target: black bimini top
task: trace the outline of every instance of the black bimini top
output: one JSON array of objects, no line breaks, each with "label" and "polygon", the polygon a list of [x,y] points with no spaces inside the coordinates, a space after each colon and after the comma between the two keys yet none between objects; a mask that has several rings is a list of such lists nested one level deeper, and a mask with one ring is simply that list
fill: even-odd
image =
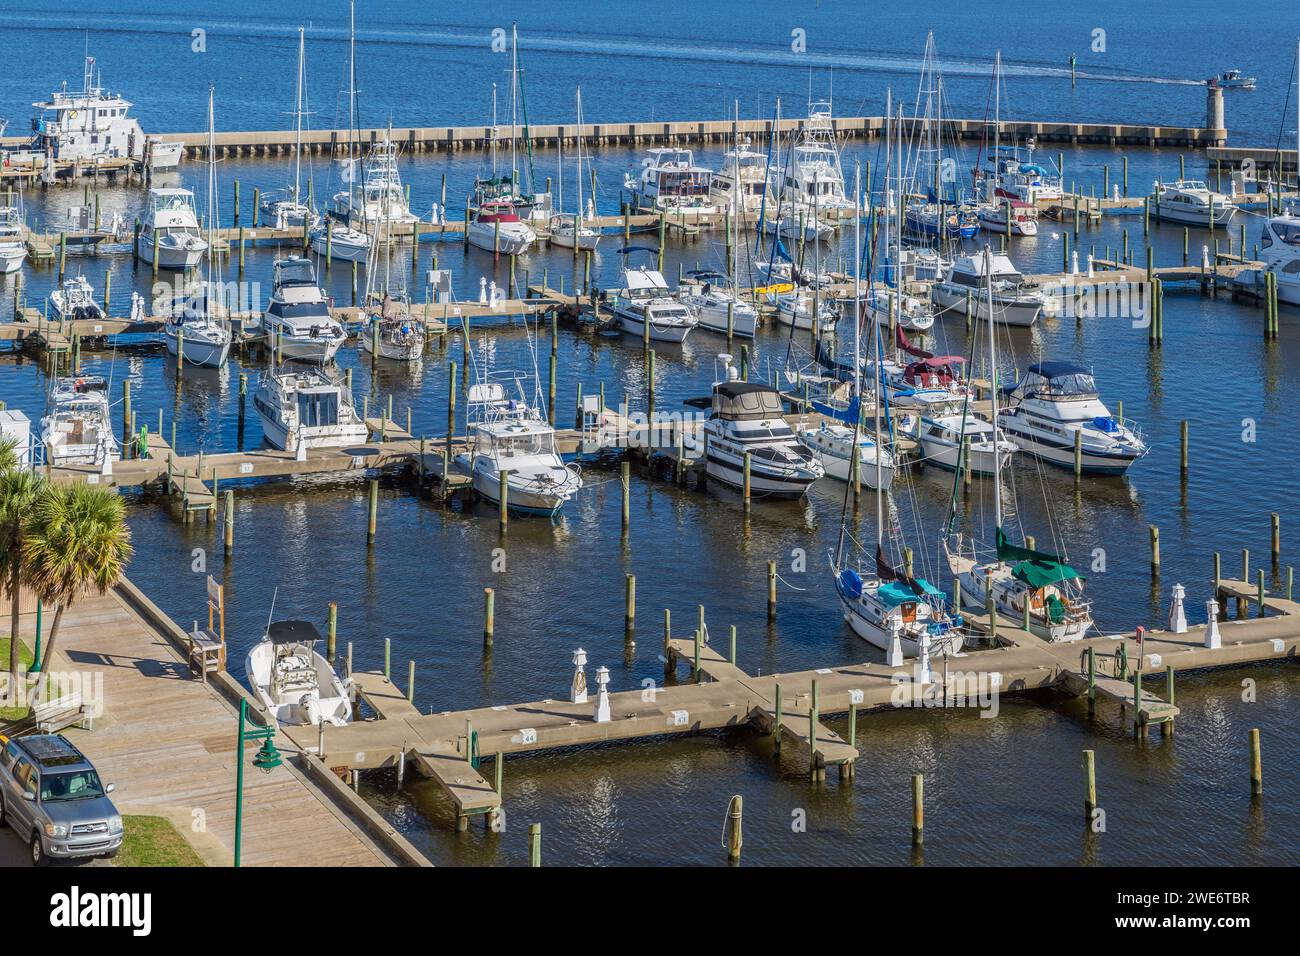
[{"label": "black bimini top", "polygon": [[728,398],[735,398],[745,394],[760,392],[767,392],[778,394],[774,389],[767,385],[759,383],[753,383],[742,381],[729,381],[716,385],[716,391],[721,395]]},{"label": "black bimini top", "polygon": [[283,620],[270,623],[267,632],[267,637],[272,643],[277,645],[301,642],[310,642],[320,640],[321,636],[315,625],[310,622],[302,620]]}]

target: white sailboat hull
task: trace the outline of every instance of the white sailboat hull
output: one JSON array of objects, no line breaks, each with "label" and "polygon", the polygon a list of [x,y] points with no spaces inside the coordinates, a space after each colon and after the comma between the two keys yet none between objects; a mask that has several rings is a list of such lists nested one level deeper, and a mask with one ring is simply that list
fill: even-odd
[{"label": "white sailboat hull", "polygon": [[[227,335],[222,341],[207,341],[186,337],[184,344],[184,361],[188,364],[201,367],[219,367],[226,362],[230,346],[230,339]],[[180,338],[168,330],[165,337],[168,353],[173,356],[177,356],[180,346]]]},{"label": "white sailboat hull", "polygon": [[[976,320],[987,321],[989,317],[987,294],[977,289],[970,289],[939,283],[932,288],[932,297],[935,305],[941,309],[965,315],[967,310],[967,292],[970,291]],[[995,298],[993,304],[993,322],[1016,327],[1028,327],[1033,325],[1043,312],[1043,302],[1034,300],[999,300]]]}]

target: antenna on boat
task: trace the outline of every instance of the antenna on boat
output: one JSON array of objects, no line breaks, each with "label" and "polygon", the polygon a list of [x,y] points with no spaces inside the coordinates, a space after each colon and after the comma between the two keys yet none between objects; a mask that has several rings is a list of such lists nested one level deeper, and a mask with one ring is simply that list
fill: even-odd
[{"label": "antenna on boat", "polygon": [[278,587],[277,585],[273,592],[273,598],[271,604],[266,627],[264,633],[269,635],[269,628],[274,616],[274,609],[278,593]]}]

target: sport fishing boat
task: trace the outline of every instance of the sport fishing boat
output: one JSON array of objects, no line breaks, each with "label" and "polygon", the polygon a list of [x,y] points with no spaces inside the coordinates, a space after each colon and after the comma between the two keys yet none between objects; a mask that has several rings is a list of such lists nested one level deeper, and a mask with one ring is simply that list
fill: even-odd
[{"label": "sport fishing boat", "polygon": [[185,270],[195,267],[209,248],[207,241],[201,235],[192,192],[183,188],[154,188],[149,190],[149,208],[139,234],[139,255],[144,262],[152,264],[156,256],[158,268]]},{"label": "sport fishing boat", "polygon": [[336,373],[319,367],[307,367],[298,369],[264,372],[253,398],[253,405],[261,421],[265,438],[272,447],[282,450],[296,450],[300,448],[330,448],[363,445],[368,437],[367,427],[356,413],[351,392]]},{"label": "sport fishing boat", "polygon": [[90,464],[101,465],[108,459],[116,461],[121,456],[112,425],[108,397],[108,381],[101,376],[87,376],[55,378],[50,390],[48,401],[49,412],[40,421],[41,436],[45,449],[45,461],[55,467],[73,464]]},{"label": "sport fishing boat", "polygon": [[624,188],[630,192],[637,207],[661,211],[671,216],[682,214],[688,218],[698,215],[711,215],[719,209],[709,193],[713,174],[708,168],[696,164],[691,150],[678,147],[656,147],[648,150],[637,175],[630,172],[625,177]]},{"label": "sport fishing boat", "polygon": [[[990,317],[985,313],[992,307],[992,319],[1002,325],[1030,327],[1043,312],[1045,301],[1043,293],[1025,286],[1023,277],[1006,254],[996,253],[990,256],[970,255],[959,257],[952,263],[943,279],[932,286],[932,299],[940,310],[966,314],[968,303],[972,303],[976,311],[975,319],[982,321]],[[986,285],[986,277],[991,281],[992,299],[979,291]]]},{"label": "sport fishing boat", "polygon": [[718,272],[696,270],[686,274],[677,291],[676,298],[693,312],[700,328],[746,338],[755,337],[758,318],[757,310],[740,296],[729,278]]},{"label": "sport fishing boat", "polygon": [[[950,471],[966,468],[973,476],[984,477],[993,475],[997,468],[1005,466],[1018,449],[1017,445],[1006,439],[1001,430],[973,414],[958,413],[933,417],[922,417],[918,437],[926,464],[933,464]],[[969,458],[963,463],[963,444],[968,442]]]},{"label": "sport fishing boat", "polygon": [[80,92],[68,92],[66,83],[46,101],[31,104],[41,113],[33,122],[32,153],[49,156],[58,161],[93,166],[100,161],[124,158],[140,159],[144,156],[145,137],[137,120],[127,115],[133,104],[122,97],[103,88],[94,57],[86,56],[84,64],[83,87]]},{"label": "sport fishing boat", "polygon": [[314,226],[318,217],[308,204],[303,201],[301,185],[302,149],[302,119],[305,114],[304,105],[305,45],[304,28],[300,27],[296,81],[296,93],[294,113],[295,120],[294,165],[294,183],[278,196],[271,195],[262,200],[261,211],[263,221],[279,230],[310,228]]},{"label": "sport fishing boat", "polygon": [[1279,301],[1300,306],[1300,216],[1291,211],[1269,217],[1262,231],[1259,257],[1265,265],[1265,271],[1275,275],[1277,284],[1277,296]]},{"label": "sport fishing boat", "polygon": [[352,717],[352,707],[347,685],[337,675],[325,657],[315,648],[322,636],[313,624],[302,620],[283,620],[270,623],[262,640],[251,648],[246,658],[246,677],[256,696],[278,723],[285,725],[346,726]]},{"label": "sport fishing boat", "polygon": [[842,211],[855,209],[855,201],[847,196],[832,114],[832,105],[828,100],[809,103],[809,115],[780,175],[780,197],[786,209],[826,211],[831,218]]},{"label": "sport fishing boat", "polygon": [[349,189],[335,194],[330,211],[332,217],[345,224],[365,231],[368,225],[383,221],[412,226],[420,220],[408,207],[397,164],[397,146],[391,139],[391,131],[374,144],[364,164],[364,174],[360,185],[355,185],[355,161],[344,167],[345,180],[349,183]]},{"label": "sport fishing boat", "polygon": [[518,255],[527,251],[537,238],[531,226],[521,220],[515,205],[508,200],[499,199],[485,202],[479,207],[469,226],[468,242],[478,248],[497,254]]},{"label": "sport fishing boat", "polygon": [[720,354],[717,360],[723,364],[723,379],[714,385],[711,399],[690,399],[687,404],[712,409],[699,438],[689,438],[685,445],[704,456],[707,477],[737,490],[744,490],[744,461],[746,452],[750,455],[750,495],[772,498],[796,498],[802,496],[810,485],[826,473],[815,456],[802,445],[784,418],[782,397],[777,390],[767,385],[742,381],[728,354]]},{"label": "sport fishing boat", "polygon": [[[207,279],[168,320],[164,332],[168,353],[191,365],[218,368],[226,362],[232,339],[231,327],[222,317],[220,268],[218,255],[208,255],[207,260]],[[210,88],[208,110],[208,233],[207,243],[210,249],[213,243],[216,218],[216,160],[214,106],[214,91]]]},{"label": "sport fishing boat", "polygon": [[[623,331],[644,339],[648,325],[650,341],[656,341],[681,344],[699,323],[693,311],[672,295],[662,273],[648,268],[624,268],[623,287],[617,292],[613,305],[614,313]],[[633,247],[623,251],[625,255],[644,247]]]},{"label": "sport fishing boat", "polygon": [[0,207],[0,274],[12,274],[22,269],[27,253],[24,228],[21,211],[16,207]]},{"label": "sport fishing boat", "polygon": [[66,320],[101,321],[105,316],[104,311],[95,298],[95,291],[87,278],[82,274],[66,277],[61,287],[51,292],[49,298],[51,319]]},{"label": "sport fishing boat", "polygon": [[298,361],[323,364],[332,360],[346,338],[345,330],[330,314],[329,301],[317,283],[315,271],[311,260],[297,256],[291,256],[274,262],[273,291],[263,317],[263,328],[269,339],[276,342],[282,357]]},{"label": "sport fishing boat", "polygon": [[[979,548],[973,538],[967,542],[961,533],[952,534],[957,516],[955,492],[943,549],[964,606],[985,609],[991,600],[999,616],[1028,628],[1033,633],[1051,642],[1074,641],[1084,637],[1092,624],[1089,602],[1084,598],[1081,577],[1063,556],[1010,542],[1003,529],[1002,462],[996,455],[992,474],[995,539],[992,554]],[[991,316],[987,323],[989,368],[997,370],[996,339]],[[999,388],[991,389],[991,418],[999,421]],[[986,281],[984,295],[992,297],[992,281]],[[960,481],[960,470],[953,481]]]},{"label": "sport fishing boat", "polygon": [[1180,180],[1173,183],[1155,183],[1152,201],[1156,217],[1162,220],[1212,229],[1228,227],[1238,210],[1229,196],[1210,190],[1205,182],[1197,180]]},{"label": "sport fishing boat", "polygon": [[1100,400],[1092,372],[1086,367],[1064,360],[1031,364],[1022,380],[1004,388],[1004,395],[1011,404],[1000,412],[999,424],[1021,450],[1050,463],[1072,468],[1074,464],[1076,434],[1080,443],[1082,471],[1089,474],[1118,475],[1125,473],[1133,463],[1147,454],[1148,447],[1134,424],[1114,417]]},{"label": "sport fishing boat", "polygon": [[[555,446],[555,432],[540,407],[540,394],[535,407],[527,401],[523,376],[499,375],[487,377],[469,388],[470,450],[457,456],[457,464],[468,472],[478,495],[500,506],[502,475],[507,483],[506,502],[510,510],[531,514],[554,515],[584,487],[579,467],[576,463],[565,464]],[[507,383],[512,384],[518,398],[507,396]]]},{"label": "sport fishing boat", "polygon": [[1244,75],[1240,69],[1229,69],[1218,75],[1210,81],[1211,85],[1226,89],[1254,90],[1256,86],[1256,78]]},{"label": "sport fishing boat", "polygon": [[744,214],[757,214],[762,211],[767,193],[768,173],[768,159],[765,153],[753,150],[749,141],[745,140],[725,153],[719,169],[711,175],[709,194],[720,207],[738,207]]}]

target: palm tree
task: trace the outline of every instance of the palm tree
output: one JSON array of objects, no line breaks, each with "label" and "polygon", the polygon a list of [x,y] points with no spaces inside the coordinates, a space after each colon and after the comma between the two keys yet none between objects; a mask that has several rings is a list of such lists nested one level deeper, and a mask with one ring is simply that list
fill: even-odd
[{"label": "palm tree", "polygon": [[32,517],[36,502],[42,497],[46,486],[44,479],[32,473],[11,468],[0,470],[0,581],[11,608],[9,662],[9,694],[15,694],[18,686],[20,662],[19,651],[19,612],[20,590],[27,573],[22,552],[28,524]]},{"label": "palm tree", "polygon": [[18,469],[21,464],[17,453],[18,443],[17,439],[11,438],[0,438],[0,473]]},{"label": "palm tree", "polygon": [[48,486],[36,503],[24,535],[22,554],[26,580],[44,602],[56,608],[42,661],[52,660],[64,612],[81,596],[92,592],[104,594],[119,581],[132,554],[129,529],[125,522],[123,503],[113,492],[81,484],[69,486]]}]

